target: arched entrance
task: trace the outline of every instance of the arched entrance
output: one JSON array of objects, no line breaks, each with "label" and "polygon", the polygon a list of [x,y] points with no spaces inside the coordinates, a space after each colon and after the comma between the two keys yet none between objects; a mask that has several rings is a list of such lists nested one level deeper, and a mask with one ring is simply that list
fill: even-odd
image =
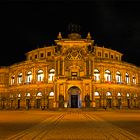
[{"label": "arched entrance", "polygon": [[69,98],[69,105],[68,106],[72,108],[79,108],[81,106],[80,103],[80,89],[78,87],[74,86],[72,87],[68,90]]}]

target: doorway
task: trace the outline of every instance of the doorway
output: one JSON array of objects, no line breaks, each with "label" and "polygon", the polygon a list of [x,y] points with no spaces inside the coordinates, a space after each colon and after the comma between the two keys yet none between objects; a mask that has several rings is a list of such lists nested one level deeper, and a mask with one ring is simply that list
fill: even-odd
[{"label": "doorway", "polygon": [[71,108],[78,108],[78,95],[71,95]]},{"label": "doorway", "polygon": [[118,108],[121,109],[122,103],[121,99],[118,99]]},{"label": "doorway", "polygon": [[39,109],[41,108],[41,99],[36,99],[36,108]]},{"label": "doorway", "polygon": [[74,86],[72,87],[68,90],[69,96],[69,100],[68,107],[75,108],[79,108],[81,106],[80,97],[80,89],[78,87]]},{"label": "doorway", "polygon": [[30,109],[30,99],[26,99],[26,108],[27,110]]},{"label": "doorway", "polygon": [[130,107],[130,99],[127,99],[127,105],[129,109]]},{"label": "doorway", "polygon": [[20,100],[18,100],[18,109],[20,109]]},{"label": "doorway", "polygon": [[110,108],[112,107],[112,99],[107,99],[107,107]]}]

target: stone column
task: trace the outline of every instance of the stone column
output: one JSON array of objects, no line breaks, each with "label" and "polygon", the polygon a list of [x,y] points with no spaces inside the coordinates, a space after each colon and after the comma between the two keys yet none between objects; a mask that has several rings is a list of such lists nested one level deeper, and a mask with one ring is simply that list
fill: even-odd
[{"label": "stone column", "polygon": [[36,108],[35,104],[36,100],[36,97],[32,97],[32,99],[30,98],[31,109],[32,109]]},{"label": "stone column", "polygon": [[104,67],[102,65],[100,72],[100,79],[101,83],[104,83]]},{"label": "stone column", "polygon": [[106,97],[104,89],[102,89],[101,94],[101,104],[102,108],[104,106],[106,106]]},{"label": "stone column", "polygon": [[57,98],[59,101],[59,93],[60,95],[59,90],[60,88],[58,83],[57,86]]},{"label": "stone column", "polygon": [[56,84],[55,82],[54,89],[54,93],[55,95],[54,100],[56,103],[56,107],[59,107],[59,84]]},{"label": "stone column", "polygon": [[58,75],[60,75],[60,60],[58,60]]},{"label": "stone column", "polygon": [[43,91],[44,91],[42,98],[42,109],[44,110],[46,108],[46,104],[45,100],[46,100],[45,87]]},{"label": "stone column", "polygon": [[55,76],[59,75],[58,74],[58,69],[57,58],[55,58]]},{"label": "stone column", "polygon": [[116,74],[114,68],[110,69],[112,70],[112,82],[115,83],[116,83]]},{"label": "stone column", "polygon": [[89,72],[89,59],[87,59],[86,62],[86,71],[88,77],[90,73]]},{"label": "stone column", "polygon": [[133,83],[133,76],[132,72],[129,72],[129,81],[130,83],[128,84],[132,85]]},{"label": "stone column", "polygon": [[91,81],[89,85],[90,89],[90,97],[91,103],[91,107],[93,107],[94,102],[93,104],[92,93],[92,86]]},{"label": "stone column", "polygon": [[44,75],[45,79],[45,82],[48,83],[48,65],[45,70],[45,77]]},{"label": "stone column", "polygon": [[31,82],[35,83],[37,81],[36,76],[35,68],[33,67],[31,71],[32,73],[32,81]]},{"label": "stone column", "polygon": [[140,78],[138,74],[136,74],[136,83],[138,86],[140,82]]},{"label": "stone column", "polygon": [[84,72],[85,74],[83,75],[87,76],[86,65],[86,60],[85,58],[84,65]]},{"label": "stone column", "polygon": [[93,87],[91,82],[91,97],[92,103],[92,107],[96,107],[95,106],[94,93],[95,89]]},{"label": "stone column", "polygon": [[85,107],[85,99],[84,101],[85,97],[85,83],[83,83],[83,88],[82,101],[82,107]]},{"label": "stone column", "polygon": [[64,56],[62,59],[62,74],[64,77],[65,73],[64,75],[65,70],[64,61]]},{"label": "stone column", "polygon": [[68,93],[66,91],[66,84],[64,82],[63,87],[64,99],[65,103],[64,101],[64,107],[67,108],[68,106]]},{"label": "stone column", "polygon": [[94,76],[94,59],[92,59],[91,62],[91,77],[93,80]]},{"label": "stone column", "polygon": [[126,83],[125,78],[125,72],[124,71],[120,74],[122,74],[122,82],[125,83]]},{"label": "stone column", "polygon": [[65,100],[67,101],[67,97],[66,88],[66,84],[64,82],[63,87],[64,99]]},{"label": "stone column", "polygon": [[89,65],[89,74],[91,77],[91,60],[88,61]]},{"label": "stone column", "polygon": [[23,69],[22,72],[22,83],[23,85],[26,81],[25,69]]},{"label": "stone column", "polygon": [[18,72],[16,72],[15,74],[15,78],[14,81],[15,79],[14,84],[16,84],[17,86],[18,82]]}]

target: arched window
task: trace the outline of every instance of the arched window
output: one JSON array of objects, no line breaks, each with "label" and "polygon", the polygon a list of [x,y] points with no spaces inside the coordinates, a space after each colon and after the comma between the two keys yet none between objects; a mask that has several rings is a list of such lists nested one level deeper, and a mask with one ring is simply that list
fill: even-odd
[{"label": "arched window", "polygon": [[125,95],[128,97],[130,97],[130,94],[128,93]]},{"label": "arched window", "polygon": [[22,73],[19,73],[18,76],[18,84],[22,83]]},{"label": "arched window", "polygon": [[54,81],[55,71],[56,70],[52,69],[49,71],[49,76],[48,81],[50,82]]},{"label": "arched window", "polygon": [[37,81],[43,81],[44,75],[43,70],[38,70],[37,75]]},{"label": "arched window", "polygon": [[27,81],[25,82],[30,83],[32,80],[32,72],[30,70],[27,74]]},{"label": "arched window", "polygon": [[21,94],[18,94],[17,97],[20,98],[21,96]]},{"label": "arched window", "polygon": [[94,69],[94,79],[95,81],[99,81],[100,79],[100,74],[98,69]]},{"label": "arched window", "polygon": [[132,83],[135,84],[136,84],[136,78],[133,74],[132,79]]},{"label": "arched window", "polygon": [[10,94],[10,98],[13,98],[14,97],[13,94]]},{"label": "arched window", "polygon": [[105,81],[111,81],[111,72],[108,70],[106,70],[105,73]]},{"label": "arched window", "polygon": [[15,84],[15,75],[12,75],[11,78],[11,85]]},{"label": "arched window", "polygon": [[50,92],[49,95],[50,96],[54,96],[54,92]]},{"label": "arched window", "polygon": [[117,96],[120,97],[121,95],[121,93],[117,93]]},{"label": "arched window", "polygon": [[29,97],[30,97],[30,93],[26,93],[26,96]]},{"label": "arched window", "polygon": [[116,73],[116,81],[117,83],[121,83],[121,74],[118,70]]},{"label": "arched window", "polygon": [[133,95],[135,99],[137,96],[137,94],[135,93]]},{"label": "arched window", "polygon": [[99,92],[94,92],[95,97],[96,96],[99,96]]},{"label": "arched window", "polygon": [[129,74],[127,72],[125,75],[125,80],[127,84],[129,83],[130,79],[129,78]]},{"label": "arched window", "polygon": [[108,92],[107,91],[106,96],[111,96],[111,94],[112,93]]},{"label": "arched window", "polygon": [[43,93],[39,92],[38,91],[37,96],[42,96],[42,94]]}]

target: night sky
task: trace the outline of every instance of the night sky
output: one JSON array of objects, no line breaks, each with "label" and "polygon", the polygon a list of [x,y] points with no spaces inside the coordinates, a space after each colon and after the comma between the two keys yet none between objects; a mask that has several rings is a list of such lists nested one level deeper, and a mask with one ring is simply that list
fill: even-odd
[{"label": "night sky", "polygon": [[58,32],[61,32],[63,37],[67,38],[68,30],[68,25],[71,23],[76,24],[81,26],[80,34],[84,39],[89,31],[90,32],[93,40],[95,40],[95,44],[116,50],[124,54],[122,59],[127,62],[132,63],[135,65],[140,66],[140,62],[139,58],[140,54],[140,0],[91,0],[93,1],[85,0],[73,0],[69,1],[67,0],[63,1],[57,0],[58,1],[52,0],[48,1],[36,0],[32,1],[28,0],[21,1],[23,0],[14,1],[10,0],[4,0],[0,2],[0,66],[7,66],[25,60],[25,53],[34,49],[41,47],[45,44],[50,45],[54,44],[53,40],[57,39]]}]

